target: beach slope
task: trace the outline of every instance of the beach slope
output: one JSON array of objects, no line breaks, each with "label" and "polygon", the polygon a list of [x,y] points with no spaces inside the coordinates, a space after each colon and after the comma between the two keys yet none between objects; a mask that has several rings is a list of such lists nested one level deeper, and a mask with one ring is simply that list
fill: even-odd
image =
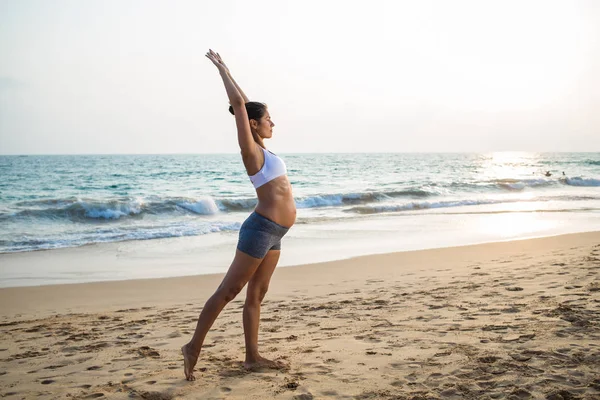
[{"label": "beach slope", "polygon": [[[359,257],[347,260],[277,269],[262,310],[259,342],[264,356],[289,363],[289,369],[248,372],[243,369],[244,345],[242,326],[243,293],[226,307],[209,334],[196,369],[196,382],[186,382],[180,348],[191,336],[202,306],[221,280],[222,275],[0,289],[0,395],[6,398],[222,399],[319,399],[323,398],[370,399],[599,399],[600,391],[600,231],[545,238]],[[51,251],[45,252],[50,262],[56,262]]]}]

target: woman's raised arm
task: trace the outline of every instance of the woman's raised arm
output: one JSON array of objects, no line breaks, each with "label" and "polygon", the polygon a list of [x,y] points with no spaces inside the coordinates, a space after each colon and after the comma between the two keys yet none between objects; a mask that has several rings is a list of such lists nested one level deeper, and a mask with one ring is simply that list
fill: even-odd
[{"label": "woman's raised arm", "polygon": [[226,65],[223,61],[219,53],[214,53],[213,51],[213,55],[215,55],[220,64],[224,67],[228,74],[231,80],[238,91],[246,103],[250,101],[243,91],[239,85],[235,80],[232,75],[230,71]]},{"label": "woman's raised arm", "polygon": [[217,67],[223,80],[229,101],[234,111],[238,133],[238,142],[243,156],[247,157],[255,154],[257,147],[251,132],[245,104],[248,100],[237,84],[231,76],[227,67],[219,55],[211,50],[206,55]]},{"label": "woman's raised arm", "polygon": [[247,97],[238,84],[233,77],[229,71],[228,73],[230,78],[240,94],[243,98],[246,104],[247,102],[248,104],[249,100],[248,97]]}]

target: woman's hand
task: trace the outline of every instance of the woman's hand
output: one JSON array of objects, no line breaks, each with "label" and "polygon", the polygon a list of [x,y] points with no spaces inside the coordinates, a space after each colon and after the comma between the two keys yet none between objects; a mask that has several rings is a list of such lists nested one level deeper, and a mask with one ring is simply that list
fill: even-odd
[{"label": "woman's hand", "polygon": [[229,74],[229,70],[219,54],[214,52],[213,50],[209,49],[209,53],[206,53],[206,57],[210,59],[220,71],[227,72],[225,73]]},{"label": "woman's hand", "polygon": [[[206,53],[206,57],[209,58],[218,69],[224,80],[224,81],[231,81],[234,87],[236,93],[240,95],[245,103],[249,102],[249,100],[237,83],[233,78],[228,68],[224,62],[219,54],[214,52],[210,48],[208,53]],[[230,104],[233,105],[231,96],[236,97],[233,92],[230,93],[227,82],[225,82],[226,89],[230,100]]]}]

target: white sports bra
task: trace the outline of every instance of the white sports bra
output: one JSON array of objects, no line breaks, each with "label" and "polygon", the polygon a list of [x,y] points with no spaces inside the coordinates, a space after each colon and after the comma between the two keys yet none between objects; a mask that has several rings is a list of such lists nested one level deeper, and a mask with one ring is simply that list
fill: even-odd
[{"label": "white sports bra", "polygon": [[278,177],[286,174],[287,170],[285,164],[281,158],[269,151],[261,147],[263,151],[264,155],[264,163],[262,167],[256,174],[249,177],[255,188],[258,188],[263,185]]}]

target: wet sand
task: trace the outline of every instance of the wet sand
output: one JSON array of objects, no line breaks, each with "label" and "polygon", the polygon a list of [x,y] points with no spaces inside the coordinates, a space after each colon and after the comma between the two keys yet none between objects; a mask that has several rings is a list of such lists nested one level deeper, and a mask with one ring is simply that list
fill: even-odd
[{"label": "wet sand", "polygon": [[[243,292],[225,308],[208,336],[196,370],[197,381],[187,382],[184,377],[180,348],[191,336],[201,307],[220,282],[222,274],[189,277],[0,289],[0,395],[8,399],[35,398],[188,399],[474,399],[600,399],[600,231],[546,238],[360,257],[347,260],[277,269],[262,309],[259,343],[263,356],[288,362],[290,369],[248,372],[243,368],[244,342],[242,327]],[[48,263],[60,263],[60,253],[47,251]]]}]

